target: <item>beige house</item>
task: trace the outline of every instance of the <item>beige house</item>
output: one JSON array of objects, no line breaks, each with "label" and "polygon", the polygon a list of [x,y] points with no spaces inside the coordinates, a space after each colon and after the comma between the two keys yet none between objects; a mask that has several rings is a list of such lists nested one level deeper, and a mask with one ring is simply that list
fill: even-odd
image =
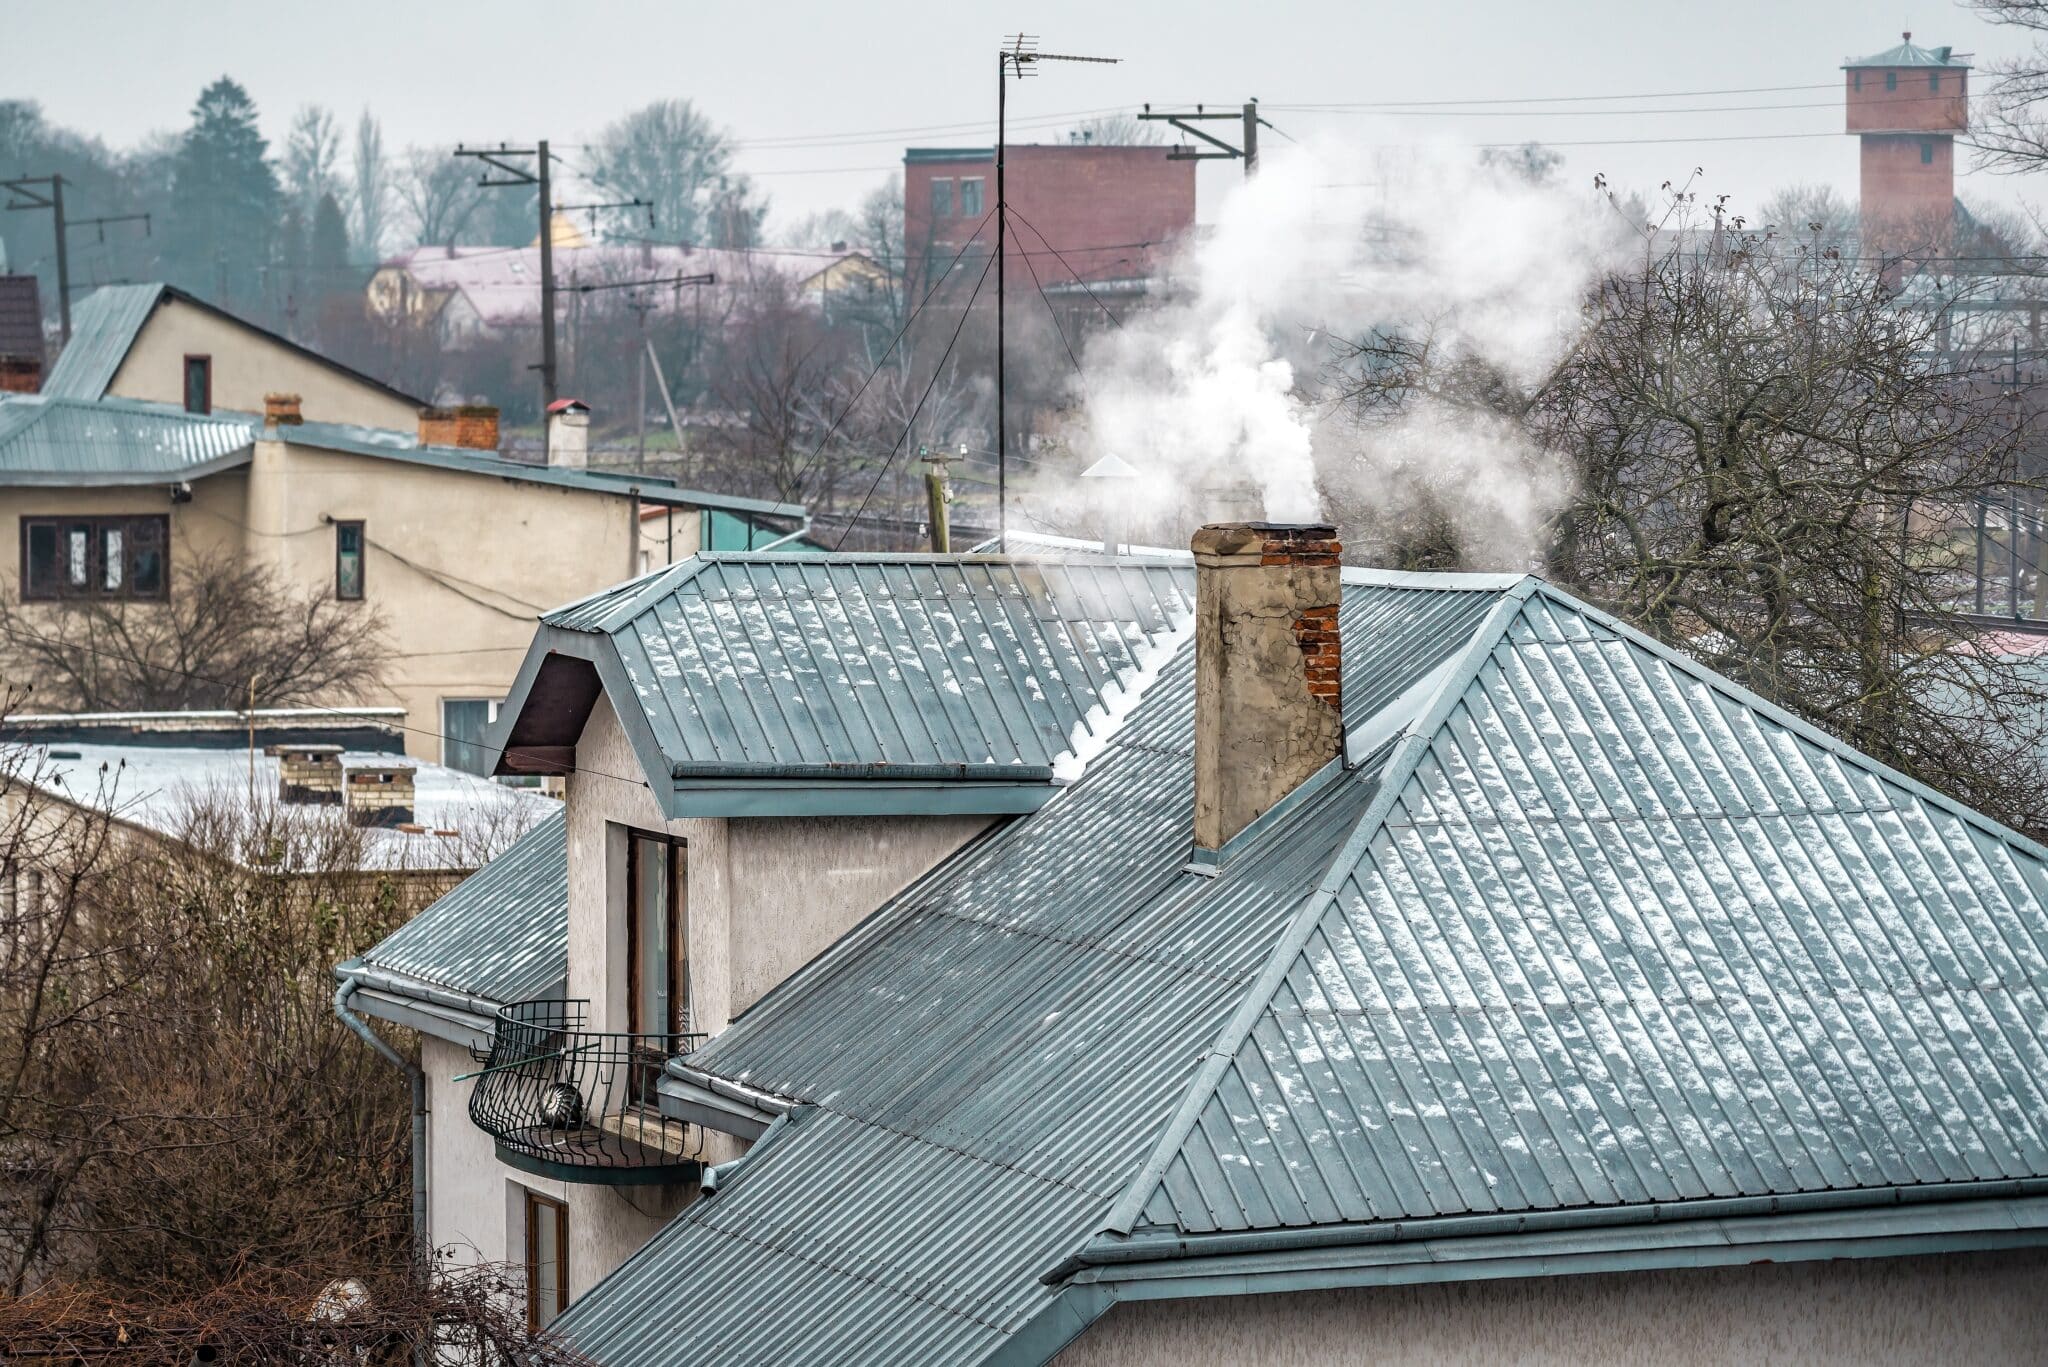
[{"label": "beige house", "polygon": [[2039,982],[2048,853],[1533,577],[1342,571],[1331,527],[1205,527],[1188,561],[974,556],[704,555],[546,615],[496,733],[506,772],[570,772],[563,813],[384,942],[337,968],[339,1011],[374,1040],[366,1015],[419,1030],[415,1219],[441,1255],[524,1264],[529,1314],[603,1367],[756,1364],[2041,1361],[2048,1347],[2048,1017]]},{"label": "beige house", "polygon": [[271,565],[290,587],[379,614],[394,660],[378,695],[334,702],[404,707],[411,755],[478,771],[489,768],[481,738],[511,682],[540,611],[696,551],[707,533],[757,545],[801,524],[800,507],[685,490],[667,479],[589,469],[585,410],[571,403],[558,413],[547,466],[500,456],[494,410],[438,410],[163,285],[102,289],[81,308],[74,338],[41,394],[0,402],[0,569],[7,594],[56,637],[82,603],[156,603],[177,594],[192,568],[226,555]]}]

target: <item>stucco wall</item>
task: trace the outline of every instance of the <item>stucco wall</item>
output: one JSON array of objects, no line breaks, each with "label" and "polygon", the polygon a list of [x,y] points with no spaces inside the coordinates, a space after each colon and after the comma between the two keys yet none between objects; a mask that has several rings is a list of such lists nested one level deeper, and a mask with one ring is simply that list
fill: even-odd
[{"label": "stucco wall", "polygon": [[382,614],[393,655],[387,696],[368,700],[407,708],[408,752],[422,759],[442,760],[440,702],[448,698],[502,698],[531,642],[537,613],[625,579],[632,536],[632,499],[259,440],[250,466],[246,545],[249,555],[272,563],[293,583],[331,593],[334,583],[335,521],[363,520],[367,542],[364,604]]},{"label": "stucco wall", "polygon": [[2030,1252],[1556,1277],[1125,1304],[1113,1308],[1054,1361],[1061,1367],[1185,1367],[1199,1363],[1245,1364],[1249,1367],[1311,1367],[1315,1364],[1458,1364],[1462,1367],[1616,1364],[2040,1362],[2048,1353],[2048,1253]]},{"label": "stucco wall", "polygon": [[417,406],[282,345],[258,331],[172,298],[159,306],[144,326],[108,388],[114,396],[183,405],[183,358],[190,353],[212,356],[212,404],[216,409],[261,414],[266,392],[300,393],[306,420],[363,424],[409,431],[417,429]]},{"label": "stucco wall", "polygon": [[523,1188],[568,1205],[570,1297],[580,1296],[642,1246],[695,1195],[695,1187],[647,1187],[623,1191],[600,1185],[562,1182],[523,1172],[498,1162],[490,1136],[470,1122],[466,1106],[475,1081],[453,1082],[454,1078],[479,1067],[463,1047],[423,1037],[422,1060],[429,1087],[429,1221],[435,1248],[459,1266],[479,1261],[524,1264]]}]

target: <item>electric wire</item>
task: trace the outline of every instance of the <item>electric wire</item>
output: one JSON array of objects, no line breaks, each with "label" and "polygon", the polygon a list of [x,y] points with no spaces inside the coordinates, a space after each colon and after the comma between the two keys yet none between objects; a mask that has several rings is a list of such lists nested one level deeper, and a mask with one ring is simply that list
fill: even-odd
[{"label": "electric wire", "polygon": [[1070,273],[1088,296],[1120,331],[1123,325],[1120,319],[1095,293],[1088,283],[1057,248],[1053,247],[1046,236],[1011,206],[1008,211],[1024,224]]},{"label": "electric wire", "polygon": [[[1085,394],[1087,386],[1087,377],[1070,342],[1067,337],[1057,311],[1044,288],[1035,267],[1027,257],[1024,262],[1031,277],[1036,291],[1046,306],[1056,332],[1072,364]],[[1012,209],[1008,213],[1015,214]]]},{"label": "electric wire", "polygon": [[847,522],[833,548],[835,554],[863,514],[893,462],[896,454],[903,446],[946,365],[962,332],[989,272],[998,257],[992,252],[976,284],[975,290],[963,308],[955,329],[902,433],[879,468],[853,517]]}]

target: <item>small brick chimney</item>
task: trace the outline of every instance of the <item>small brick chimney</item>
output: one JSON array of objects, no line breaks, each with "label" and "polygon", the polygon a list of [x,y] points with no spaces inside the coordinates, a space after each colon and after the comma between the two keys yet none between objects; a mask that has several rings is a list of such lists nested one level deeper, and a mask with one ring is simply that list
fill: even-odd
[{"label": "small brick chimney", "polygon": [[273,745],[267,751],[280,761],[280,800],[293,804],[339,805],[342,801],[343,771],[341,758],[343,747],[337,744],[306,743]]},{"label": "small brick chimney", "polygon": [[440,446],[489,451],[498,450],[500,438],[500,410],[493,405],[462,405],[454,407],[422,409],[419,415],[419,443],[424,446]]},{"label": "small brick chimney", "polygon": [[345,812],[350,822],[355,825],[387,827],[413,823],[414,771],[411,766],[394,764],[389,766],[350,768],[346,771],[343,787]]},{"label": "small brick chimney", "polygon": [[1195,844],[1215,851],[1341,753],[1343,744],[1339,626],[1341,546],[1330,526],[1244,522],[1204,525],[1192,538],[1196,578]]},{"label": "small brick chimney", "polygon": [[588,466],[588,431],[590,408],[578,399],[560,399],[549,405],[547,411],[547,463],[551,466],[582,469]]},{"label": "small brick chimney", "polygon": [[269,392],[265,396],[265,425],[272,427],[286,425],[302,425],[301,395],[293,393]]}]

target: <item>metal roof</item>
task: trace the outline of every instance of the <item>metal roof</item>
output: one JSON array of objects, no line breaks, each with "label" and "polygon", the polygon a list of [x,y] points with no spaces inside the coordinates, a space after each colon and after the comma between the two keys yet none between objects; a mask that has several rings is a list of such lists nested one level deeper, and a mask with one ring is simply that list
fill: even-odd
[{"label": "metal roof", "polygon": [[1083,558],[1063,562],[972,556],[774,554],[702,555],[549,613],[505,709],[495,743],[517,749],[519,718],[541,666],[571,647],[594,659],[651,778],[670,777],[678,789],[729,779],[845,785],[919,781],[948,786],[949,802],[968,784],[1035,786],[1029,807],[1051,795],[1050,782],[1083,764],[1192,624],[1192,568]]},{"label": "metal roof", "polygon": [[42,362],[46,353],[42,314],[37,277],[32,274],[0,274],[0,360]]},{"label": "metal roof", "polygon": [[66,344],[40,390],[44,396],[85,400],[101,399],[166,287],[159,283],[144,284],[104,286],[94,291],[74,312],[71,342]]},{"label": "metal roof", "polygon": [[1744,1217],[1827,1201],[1831,1228],[1890,1227],[1898,1202],[2039,1190],[2048,1173],[2048,854],[1536,580],[1492,581],[1447,605],[1456,577],[1353,579],[1345,616],[1380,628],[1346,635],[1346,674],[1388,701],[1352,731],[1382,736],[1368,763],[1320,780],[1211,881],[1188,872],[1190,651],[1175,659],[1082,780],[1055,802],[957,855],[671,1070],[781,1095],[795,1107],[718,1185],[558,1321],[577,1346],[611,1367],[663,1361],[978,1361],[998,1347],[1040,1362],[1088,1322],[1061,1298],[1059,1267],[1148,1239],[1178,1250],[1315,1229],[1330,1244],[1462,1216],[1571,1224],[1527,1243],[1534,1271],[1628,1221],[1624,1212],[1719,1200]]},{"label": "metal roof", "polygon": [[566,819],[559,809],[536,824],[502,854],[421,912],[346,968],[358,965],[500,1005],[547,995],[567,979],[567,911]]},{"label": "metal roof", "polygon": [[1844,69],[1899,67],[1969,68],[1970,64],[1966,55],[1955,54],[1952,48],[1946,46],[1930,49],[1912,44],[1909,33],[1899,45],[1864,58],[1849,60],[1843,64]]},{"label": "metal roof", "polygon": [[0,399],[0,485],[152,484],[194,478],[248,462],[254,435],[248,420],[230,415],[194,415],[166,405],[114,399],[84,401],[40,395]]},{"label": "metal roof", "polygon": [[636,492],[643,503],[710,508],[799,520],[804,514],[803,506],[683,488],[667,477],[643,473],[604,471],[517,461],[492,452],[460,447],[421,445],[415,432],[350,424],[307,422],[275,428],[275,435],[289,444],[396,460],[439,468],[623,497]]}]

